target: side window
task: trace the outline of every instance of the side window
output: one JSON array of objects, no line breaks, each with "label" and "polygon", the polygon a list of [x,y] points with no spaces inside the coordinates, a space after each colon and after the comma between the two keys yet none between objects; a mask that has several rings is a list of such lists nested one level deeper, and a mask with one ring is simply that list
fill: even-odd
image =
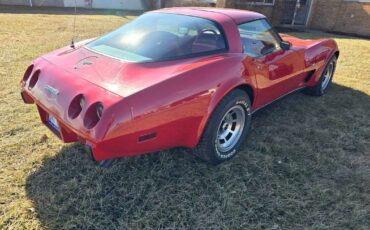
[{"label": "side window", "polygon": [[[207,52],[224,49],[226,48],[225,42],[223,36],[220,31],[214,23],[210,21],[206,20],[200,20],[196,23],[192,24],[187,23],[183,23],[176,21],[170,21],[162,19],[157,20],[156,27],[155,31],[158,31],[167,33],[167,32],[177,36],[178,44],[175,45],[177,49],[179,54],[186,55]],[[167,46],[172,45],[167,42]]]},{"label": "side window", "polygon": [[224,39],[220,31],[214,23],[209,21],[205,21],[203,22],[198,24],[197,27],[198,27],[195,39],[194,40],[192,46],[192,53],[196,53],[207,52],[217,50],[225,49],[226,47]]},{"label": "side window", "polygon": [[258,57],[266,55],[277,51],[281,49],[280,46],[280,39],[273,30],[271,26],[265,19],[262,19],[242,24],[238,26],[240,34],[244,52],[247,55],[253,57]]}]

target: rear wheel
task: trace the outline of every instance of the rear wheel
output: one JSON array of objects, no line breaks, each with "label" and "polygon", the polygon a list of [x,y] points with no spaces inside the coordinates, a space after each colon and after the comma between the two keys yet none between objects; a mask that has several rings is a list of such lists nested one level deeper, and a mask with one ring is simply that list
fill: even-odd
[{"label": "rear wheel", "polygon": [[330,86],[336,68],[337,58],[336,56],[333,56],[325,68],[319,80],[315,86],[306,88],[304,91],[307,94],[315,96],[321,96],[324,94],[325,94],[326,89]]},{"label": "rear wheel", "polygon": [[248,95],[243,90],[236,89],[223,98],[211,116],[198,146],[194,151],[194,154],[204,160],[214,165],[221,163],[234,157],[250,130],[251,121],[250,102]]}]

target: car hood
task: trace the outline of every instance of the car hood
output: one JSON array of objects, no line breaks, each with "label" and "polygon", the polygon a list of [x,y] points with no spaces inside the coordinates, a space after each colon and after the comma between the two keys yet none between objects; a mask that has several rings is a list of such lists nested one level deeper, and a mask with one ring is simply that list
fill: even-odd
[{"label": "car hood", "polygon": [[208,63],[222,59],[220,56],[216,57],[201,57],[170,61],[141,63],[132,63],[102,55],[85,48],[84,44],[88,42],[87,40],[76,45],[75,49],[68,47],[60,49],[43,56],[42,58],[60,68],[71,73],[77,77],[80,77],[94,84],[112,92],[122,97],[126,97],[142,90],[191,70]]}]

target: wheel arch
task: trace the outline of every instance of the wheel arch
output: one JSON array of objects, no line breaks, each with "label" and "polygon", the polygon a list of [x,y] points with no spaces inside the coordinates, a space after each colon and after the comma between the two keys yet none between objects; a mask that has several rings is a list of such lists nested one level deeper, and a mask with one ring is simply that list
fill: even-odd
[{"label": "wheel arch", "polygon": [[326,58],[325,64],[321,66],[322,67],[318,69],[314,72],[314,76],[310,79],[314,79],[313,83],[315,83],[316,84],[319,80],[323,72],[330,61],[334,56],[335,56],[337,60],[338,60],[340,53],[341,52],[337,49],[335,49],[328,54]]},{"label": "wheel arch", "polygon": [[230,92],[236,89],[240,89],[247,93],[247,94],[249,97],[251,103],[251,107],[253,107],[254,102],[255,98],[255,91],[253,87],[251,85],[247,84],[244,84],[240,85],[232,89]]},{"label": "wheel arch", "polygon": [[251,108],[256,98],[256,93],[255,89],[252,85],[251,83],[242,82],[234,85],[233,86],[228,88],[229,89],[224,91],[220,90],[216,91],[214,96],[210,103],[209,104],[207,117],[206,115],[203,119],[203,120],[200,125],[197,134],[197,141],[194,147],[198,144],[211,117],[214,111],[224,97],[234,90],[239,89],[245,92],[248,96],[250,100],[251,104]]}]

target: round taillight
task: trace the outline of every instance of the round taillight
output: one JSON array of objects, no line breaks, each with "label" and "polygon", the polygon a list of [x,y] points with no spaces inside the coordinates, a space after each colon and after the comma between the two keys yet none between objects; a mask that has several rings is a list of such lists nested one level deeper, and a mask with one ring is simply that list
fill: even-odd
[{"label": "round taillight", "polygon": [[101,102],[97,102],[93,104],[87,109],[84,119],[84,126],[89,129],[93,128],[100,120],[103,114],[103,112],[104,108],[102,103]]},{"label": "round taillight", "polygon": [[34,66],[35,65],[30,65],[25,72],[22,80],[24,81],[22,82],[26,82],[28,80],[32,73]]},{"label": "round taillight", "polygon": [[36,70],[38,71],[35,71],[30,80],[29,84],[29,88],[32,89],[36,84],[39,78],[40,72],[40,70]]},{"label": "round taillight", "polygon": [[83,94],[80,94],[75,97],[74,98],[71,103],[68,110],[68,116],[72,119],[74,119],[79,116],[79,115],[84,107],[86,103],[85,96],[84,98]]}]

